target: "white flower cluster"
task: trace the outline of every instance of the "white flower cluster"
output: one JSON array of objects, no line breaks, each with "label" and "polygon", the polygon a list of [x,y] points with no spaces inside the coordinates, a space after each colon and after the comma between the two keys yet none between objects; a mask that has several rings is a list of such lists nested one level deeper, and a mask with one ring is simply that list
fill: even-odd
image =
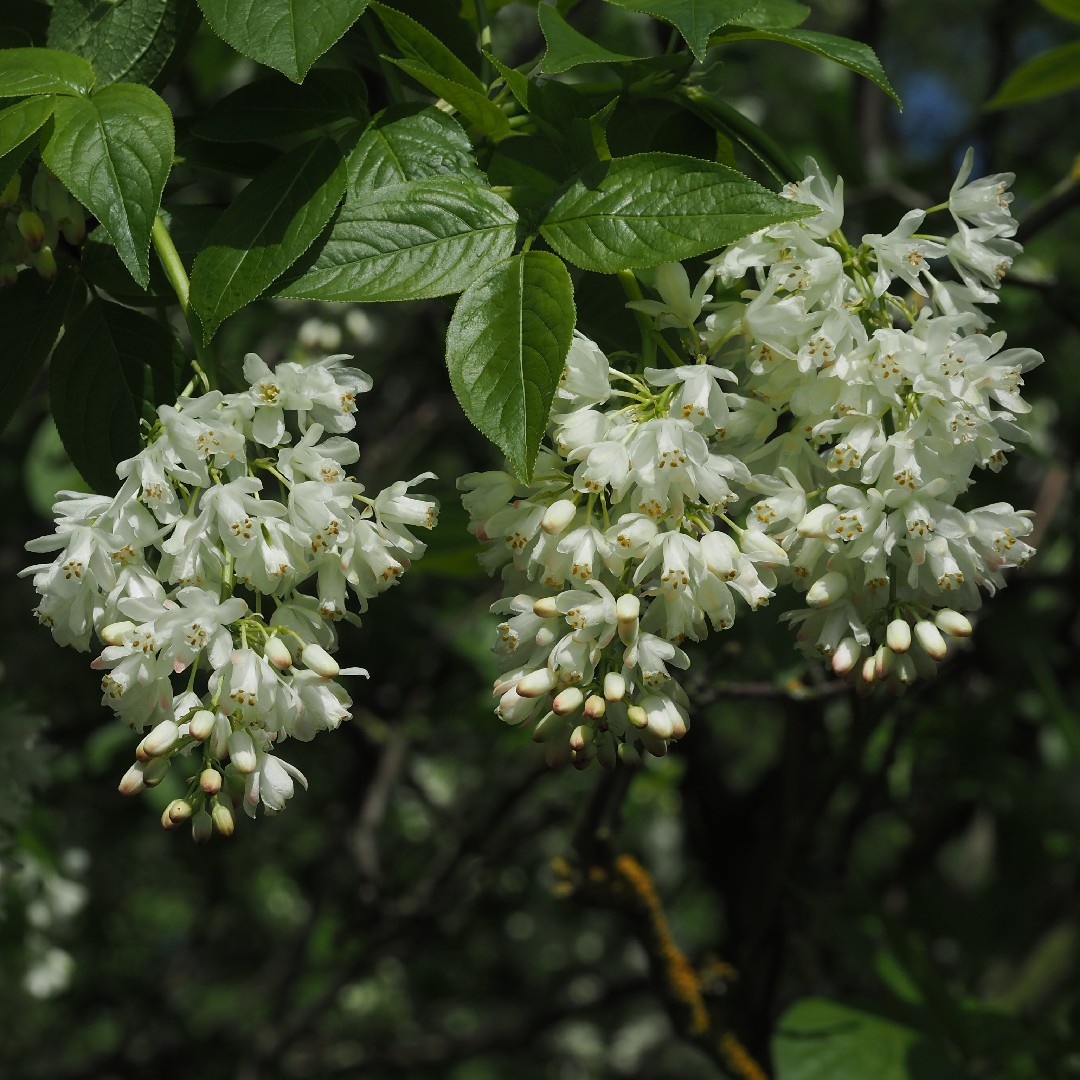
[{"label": "white flower cluster", "polygon": [[169,804],[162,819],[167,828],[190,819],[196,839],[233,832],[233,809],[280,811],[303,775],[273,752],[289,736],[306,741],[348,719],[351,699],[336,676],[368,674],[360,668],[341,669],[330,654],[337,648],[336,621],[360,621],[347,607],[350,592],[360,612],[425,551],[409,528],[433,528],[438,510],[434,500],[409,494],[409,489],[432,474],[397,482],[370,499],[345,470],[360,456],[357,444],[341,435],[355,427],[356,396],[370,389],[370,379],[337,356],[307,366],[285,362],[272,371],[258,356],[249,353],[243,366],[250,388],[234,395],[214,391],[161,408],[144,450],[118,466],[121,488],[113,497],[64,492],[55,506],[56,533],[28,543],[30,551],[59,552],[51,563],[27,568],[41,597],[36,613],[60,644],[87,651],[94,635],[106,646],[91,666],[102,672],[103,701],[143,736],[119,790],[130,795],[160,782],[178,757],[189,771],[187,794]]},{"label": "white flower cluster", "polygon": [[[970,155],[946,203],[957,230],[949,237],[920,234],[926,212],[912,210],[888,235],[867,235],[854,247],[842,234],[842,183],[830,187],[810,160],[806,179],[785,192],[818,213],[753,235],[723,252],[693,291],[683,267],[668,263],[654,273],[658,299],[630,303],[652,321],[641,356],[616,362],[579,334],[571,348],[533,480],[525,486],[506,473],[474,473],[459,482],[476,537],[489,544],[480,561],[508,585],[496,650],[506,670],[495,686],[499,715],[510,724],[537,721],[533,738],[549,745],[549,759],[612,764],[617,754],[660,753],[686,730],[688,701],[668,670],[689,664],[680,644],[732,626],[739,608],[762,608],[785,584],[802,594],[805,606],[784,616],[798,627],[798,647],[866,688],[881,680],[898,688],[936,669],[950,638],[970,634],[968,612],[1003,583],[1002,571],[1029,558],[1030,515],[1002,503],[965,510],[958,507],[976,468],[999,469],[1022,432],[1015,418],[1029,409],[1019,395],[1022,373],[1042,361],[1032,349],[1003,350],[1005,334],[985,334],[989,319],[976,305],[989,301],[1016,251],[1007,174],[968,183]],[[953,274],[933,273],[937,260],[949,260]],[[671,366],[651,366],[663,354]]]}]

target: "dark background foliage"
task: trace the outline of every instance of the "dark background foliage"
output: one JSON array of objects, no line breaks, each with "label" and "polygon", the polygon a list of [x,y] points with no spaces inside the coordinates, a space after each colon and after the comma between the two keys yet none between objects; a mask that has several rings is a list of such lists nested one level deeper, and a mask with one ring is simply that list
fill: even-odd
[{"label": "dark background foliage", "polygon": [[[981,480],[978,499],[1038,508],[1039,558],[981,613],[972,645],[904,697],[859,699],[799,662],[767,611],[693,657],[691,734],[623,787],[598,771],[548,770],[525,732],[506,728],[491,714],[488,607],[498,590],[478,574],[452,478],[498,462],[454,403],[442,364],[445,305],[367,306],[360,320],[346,308],[260,301],[227,325],[216,345],[221,357],[352,351],[376,380],[356,432],[368,486],[435,470],[444,510],[429,553],[342,644],[347,658],[370,669],[351,725],[291,755],[312,782],[281,817],[242,824],[234,838],[201,847],[156,825],[171,789],[124,801],[114,788],[128,761],[130,735],[101,709],[88,657],[57,649],[34,619],[23,542],[46,531],[51,493],[76,481],[48,424],[43,387],[2,435],[0,553],[0,771],[1,793],[0,1075],[15,1080],[192,1076],[230,1078],[410,1077],[454,1080],[725,1077],[724,1065],[695,1045],[659,958],[656,912],[620,900],[616,890],[568,888],[558,862],[597,848],[633,854],[651,875],[670,931],[699,973],[705,998],[779,1080],[1080,1077],[1080,768],[1075,485],[1080,217],[1075,210],[1075,93],[1003,112],[980,108],[1019,60],[1074,37],[1076,28],[1040,7],[989,0],[843,3],[816,3],[809,26],[873,43],[907,107],[901,115],[877,88],[808,54],[754,41],[727,50],[714,78],[797,160],[808,153],[846,178],[851,229],[889,227],[914,198],[943,199],[966,146],[976,146],[976,174],[1011,169],[1027,246],[993,314],[1012,342],[1040,348],[1048,362],[1027,377],[1034,438],[1002,475]],[[179,115],[200,111],[251,71],[203,29],[164,93]],[[610,7],[581,3],[573,24],[619,48]],[[840,1056],[826,1062],[797,1032],[814,1015],[830,1020]],[[602,296],[591,307],[582,283],[578,309],[586,331],[613,334]],[[529,55],[514,4],[500,12],[495,31]],[[46,973],[71,967],[50,992]]]}]

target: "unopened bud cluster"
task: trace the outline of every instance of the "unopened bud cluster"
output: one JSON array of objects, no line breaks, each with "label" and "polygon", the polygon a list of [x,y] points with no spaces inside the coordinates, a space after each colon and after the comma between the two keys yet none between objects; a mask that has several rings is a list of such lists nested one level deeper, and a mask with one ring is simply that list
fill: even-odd
[{"label": "unopened bud cluster", "polygon": [[243,368],[251,387],[238,394],[211,392],[162,407],[144,450],[118,466],[121,488],[114,497],[64,492],[56,504],[57,532],[27,544],[31,551],[59,552],[52,562],[27,568],[41,597],[36,613],[60,644],[86,651],[95,637],[105,646],[91,666],[102,672],[102,701],[143,735],[119,790],[128,795],[159,784],[175,763],[185,770],[187,794],[169,804],[161,821],[168,828],[190,821],[196,840],[233,832],[235,809],[281,811],[303,775],[275,753],[287,736],[306,741],[348,719],[351,700],[338,676],[368,674],[361,668],[338,668],[336,622],[358,622],[370,599],[391,586],[425,547],[409,529],[434,527],[436,502],[408,491],[431,473],[395,483],[371,498],[345,470],[359,458],[358,445],[342,435],[355,426],[356,397],[370,388],[369,377],[335,357],[307,366],[285,362],[272,371],[252,353]]},{"label": "unopened bud cluster", "polygon": [[86,232],[85,210],[39,160],[30,180],[24,179],[21,171],[16,171],[0,193],[0,287],[8,287],[14,284],[22,267],[32,267],[45,280],[56,278],[57,266],[54,252],[61,236],[72,246],[82,245]]},{"label": "unopened bud cluster", "polygon": [[842,183],[830,186],[810,160],[807,177],[784,193],[818,212],[762,231],[725,250],[694,289],[678,263],[657,267],[652,282],[660,298],[630,303],[652,322],[640,357],[611,359],[582,335],[575,336],[531,484],[500,472],[472,474],[459,481],[475,535],[488,546],[480,561],[506,581],[496,652],[506,672],[495,684],[498,714],[509,723],[534,723],[534,739],[547,743],[550,761],[613,764],[619,755],[658,754],[687,730],[688,700],[669,670],[690,663],[681,645],[731,628],[740,609],[758,610],[783,589],[801,605],[781,616],[797,627],[797,647],[865,688],[882,681],[898,688],[934,671],[953,640],[972,632],[967,613],[1004,583],[1003,570],[1029,558],[1030,515],[1001,502],[962,511],[956,504],[980,469],[999,470],[1022,431],[1022,374],[1042,361],[1033,349],[1004,349],[1005,334],[990,334],[984,311],[1016,252],[1007,174],[967,183],[970,156],[944,205],[953,219],[949,236],[920,233],[927,212],[909,211],[893,231],[851,244],[842,232]]}]

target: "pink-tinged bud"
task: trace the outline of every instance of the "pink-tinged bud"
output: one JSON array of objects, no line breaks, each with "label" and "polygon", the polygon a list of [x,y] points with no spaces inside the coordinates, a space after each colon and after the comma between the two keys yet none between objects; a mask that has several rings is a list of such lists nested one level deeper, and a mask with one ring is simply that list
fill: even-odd
[{"label": "pink-tinged bud", "polygon": [[613,703],[623,701],[626,691],[626,683],[623,675],[616,672],[610,672],[605,675],[603,685],[603,690],[604,698],[609,702]]},{"label": "pink-tinged bud", "polygon": [[201,772],[199,778],[199,785],[202,791],[207,795],[212,796],[216,795],[220,792],[222,785],[222,774],[213,768],[209,767]]},{"label": "pink-tinged bud", "polygon": [[834,603],[846,594],[848,587],[848,580],[845,575],[837,571],[829,571],[811,585],[806,595],[806,604],[812,608],[822,608]]},{"label": "pink-tinged bud", "polygon": [[158,757],[168,752],[176,743],[179,737],[179,725],[173,720],[164,720],[152,729],[140,744],[141,749],[151,757]]},{"label": "pink-tinged bud", "polygon": [[627,707],[627,715],[630,722],[634,727],[643,729],[647,727],[649,720],[648,715],[643,708],[638,705],[631,705]]},{"label": "pink-tinged bud", "polygon": [[534,603],[532,608],[533,614],[542,619],[554,618],[559,615],[556,596],[550,596],[537,599]]},{"label": "pink-tinged bud", "polygon": [[788,555],[781,546],[763,532],[756,530],[747,529],[742,532],[738,539],[738,545],[745,555],[755,563],[766,568],[774,568],[787,566],[789,562]]},{"label": "pink-tinged bud", "polygon": [[861,669],[861,683],[871,687],[877,681],[877,674],[876,655],[871,655],[864,660]]},{"label": "pink-tinged bud", "polygon": [[169,812],[172,804],[169,804],[162,813],[160,819],[160,823],[163,829],[168,830],[172,830],[176,828],[176,824],[171,818]]},{"label": "pink-tinged bud", "polygon": [[24,210],[18,215],[17,226],[19,231],[31,252],[37,251],[44,242],[45,238],[45,226],[40,216],[32,210]]},{"label": "pink-tinged bud", "polygon": [[584,712],[585,716],[592,720],[597,720],[601,718],[605,715],[607,704],[603,698],[594,694],[589,696],[584,705]]},{"label": "pink-tinged bud", "polygon": [[535,698],[540,697],[554,689],[557,683],[557,676],[549,668],[542,668],[529,673],[519,680],[515,688],[518,695],[524,698]]},{"label": "pink-tinged bud", "polygon": [[309,644],[302,650],[301,658],[305,666],[314,671],[323,678],[332,678],[339,673],[340,668],[336,661],[320,646],[316,644]]},{"label": "pink-tinged bud", "polygon": [[942,632],[954,637],[965,638],[972,634],[972,624],[964,615],[952,609],[940,609],[935,616],[935,623]]},{"label": "pink-tinged bud", "polygon": [[905,619],[897,618],[889,622],[886,631],[886,640],[888,647],[894,654],[906,654],[911,647],[911,627]]},{"label": "pink-tinged bud", "polygon": [[512,686],[502,694],[496,710],[497,715],[506,723],[512,725],[520,724],[530,718],[536,706],[535,699],[526,698],[519,696]]},{"label": "pink-tinged bud", "polygon": [[201,809],[194,816],[192,823],[192,834],[193,840],[197,843],[203,843],[208,842],[212,835],[213,831],[213,821],[210,814],[205,809]]},{"label": "pink-tinged bud", "polygon": [[553,712],[549,711],[536,725],[532,734],[532,740],[537,743],[545,742],[560,735],[566,731],[567,723],[564,719]]},{"label": "pink-tinged bud", "polygon": [[582,751],[589,741],[592,733],[590,728],[586,725],[578,725],[571,733],[569,739],[569,744],[572,750],[577,751]]},{"label": "pink-tinged bud", "polygon": [[225,837],[231,837],[235,830],[235,821],[234,816],[230,808],[221,802],[215,801],[211,813],[211,818],[213,826],[219,834]]},{"label": "pink-tinged bud", "polygon": [[836,648],[831,659],[831,665],[834,673],[840,676],[847,675],[855,666],[861,654],[862,648],[854,637],[849,636],[843,639]]},{"label": "pink-tinged bud", "polygon": [[876,650],[874,658],[875,662],[875,671],[876,675],[879,680],[884,679],[891,673],[893,666],[893,661],[895,654],[890,651],[886,646],[882,645]]},{"label": "pink-tinged bud", "polygon": [[287,646],[278,636],[268,638],[264,646],[264,654],[269,662],[279,670],[286,670],[292,666],[292,656]]},{"label": "pink-tinged bud", "polygon": [[167,805],[165,813],[169,818],[173,825],[177,825],[190,818],[194,812],[194,807],[187,799],[174,799]]},{"label": "pink-tinged bud", "polygon": [[559,535],[572,523],[576,515],[576,506],[573,501],[566,499],[561,499],[553,502],[545,512],[541,520],[541,527],[546,534],[553,535]]},{"label": "pink-tinged bud", "polygon": [[136,795],[145,788],[144,776],[145,766],[142,762],[132,765],[125,773],[118,786],[119,793],[126,796]]},{"label": "pink-tinged bud", "polygon": [[204,709],[196,711],[188,723],[188,728],[190,736],[200,742],[208,738],[213,730],[216,718],[213,712]]},{"label": "pink-tinged bud", "polygon": [[571,686],[562,691],[554,700],[552,704],[552,711],[561,716],[565,716],[575,712],[582,706],[584,699],[582,691],[577,686]]},{"label": "pink-tinged bud", "polygon": [[252,738],[246,730],[240,729],[232,732],[228,738],[228,753],[232,764],[239,773],[246,775],[253,773],[257,767],[257,757]]},{"label": "pink-tinged bud", "polygon": [[836,507],[830,503],[823,503],[808,512],[799,522],[797,526],[797,533],[804,538],[824,538],[828,536],[838,512]]},{"label": "pink-tinged bud", "polygon": [[128,621],[122,621],[120,622],[112,623],[104,627],[99,634],[101,641],[108,646],[116,646],[122,644],[123,635],[129,631],[135,629],[135,623]]},{"label": "pink-tinged bud", "polygon": [[916,640],[926,654],[935,660],[943,660],[947,653],[947,645],[940,631],[936,625],[928,620],[921,620],[914,626],[914,634]]}]

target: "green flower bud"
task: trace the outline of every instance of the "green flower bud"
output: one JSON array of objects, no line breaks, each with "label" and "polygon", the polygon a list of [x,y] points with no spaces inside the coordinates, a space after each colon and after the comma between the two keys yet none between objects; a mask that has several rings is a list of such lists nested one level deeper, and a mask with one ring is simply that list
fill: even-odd
[{"label": "green flower bud", "polygon": [[18,215],[17,226],[20,233],[31,251],[36,251],[45,241],[45,226],[40,216],[32,210],[24,210]]}]

